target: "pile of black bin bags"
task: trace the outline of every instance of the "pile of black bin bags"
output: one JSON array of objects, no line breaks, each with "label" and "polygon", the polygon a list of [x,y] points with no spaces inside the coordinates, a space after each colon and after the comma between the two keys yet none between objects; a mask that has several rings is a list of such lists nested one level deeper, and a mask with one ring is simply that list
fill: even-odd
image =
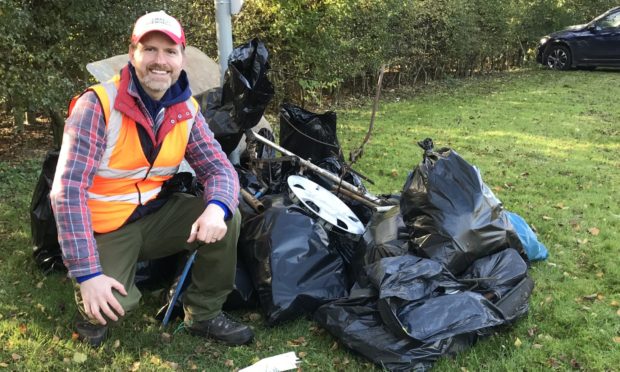
[{"label": "pile of black bin bags", "polygon": [[[528,312],[528,299],[535,283],[527,276],[528,260],[521,242],[500,202],[483,182],[479,171],[450,149],[435,150],[431,139],[419,143],[424,150],[423,159],[407,179],[400,198],[400,204],[383,213],[366,213],[366,232],[357,242],[334,231],[327,231],[315,216],[291,202],[285,192],[261,197],[265,211],[259,214],[242,201],[241,206],[243,218],[239,249],[240,269],[245,271],[231,297],[248,299],[248,304],[258,302],[269,324],[273,325],[308,314],[347,347],[388,370],[427,370],[439,357],[466,349],[479,338],[493,332],[496,327],[511,323]],[[286,115],[291,120],[289,106]]]},{"label": "pile of black bin bags", "polygon": [[[228,310],[260,306],[270,326],[302,316],[310,316],[349,348],[388,370],[427,370],[439,357],[466,349],[478,339],[526,314],[533,282],[527,275],[528,259],[545,259],[547,252],[523,219],[507,211],[484,183],[478,170],[450,149],[435,150],[431,139],[419,143],[424,151],[422,160],[408,177],[401,194],[389,196],[400,203],[388,211],[379,213],[357,201],[339,196],[367,227],[363,237],[353,237],[328,228],[314,214],[289,200],[286,178],[301,171],[298,162],[275,157],[274,150],[257,143],[258,159],[243,159],[238,168],[241,186],[260,200],[265,211],[259,212],[240,198],[242,218],[235,287],[224,307]],[[220,105],[207,105],[213,111],[203,113],[226,149],[231,150],[236,146],[243,131],[257,123],[274,90],[264,76],[268,67],[266,49],[257,39],[235,51],[228,80],[230,87],[207,93],[201,100],[212,100]],[[336,134],[336,113],[315,114],[290,104],[284,104],[280,112],[280,145],[364,190],[360,176],[346,168]],[[35,261],[45,273],[63,269],[48,195],[57,157],[56,151],[46,159],[30,208]],[[187,257],[181,254],[174,258],[140,263],[136,282],[143,287],[170,286],[166,294],[170,299]],[[202,193],[190,174],[180,174],[165,186],[171,192]],[[307,171],[306,177],[331,190],[334,182]],[[177,302],[172,317],[182,316],[182,307]],[[273,133],[261,128],[263,136],[273,140]],[[167,305],[159,311],[162,318]]]}]

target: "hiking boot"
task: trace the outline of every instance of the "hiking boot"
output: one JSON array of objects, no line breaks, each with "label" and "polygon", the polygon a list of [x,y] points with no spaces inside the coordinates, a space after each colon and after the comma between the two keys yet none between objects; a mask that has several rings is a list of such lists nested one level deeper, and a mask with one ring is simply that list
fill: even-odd
[{"label": "hiking boot", "polygon": [[253,339],[254,335],[250,327],[230,319],[222,312],[214,318],[209,320],[192,322],[188,328],[187,328],[190,334],[196,335],[213,339],[224,343],[231,346],[242,345],[250,343]]},{"label": "hiking boot", "polygon": [[76,330],[78,334],[78,339],[86,343],[95,348],[99,347],[107,337],[108,329],[107,325],[93,324],[84,320],[76,322]]}]

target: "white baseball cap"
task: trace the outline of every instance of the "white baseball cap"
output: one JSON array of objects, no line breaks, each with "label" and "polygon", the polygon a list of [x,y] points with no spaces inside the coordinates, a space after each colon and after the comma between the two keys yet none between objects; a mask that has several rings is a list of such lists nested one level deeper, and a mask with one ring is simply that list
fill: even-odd
[{"label": "white baseball cap", "polygon": [[184,47],[186,46],[185,35],[182,27],[178,20],[163,11],[160,11],[148,13],[140,17],[136,22],[133,30],[131,39],[132,43],[137,44],[143,36],[150,32],[157,31],[164,33],[172,39],[175,43],[180,44]]}]

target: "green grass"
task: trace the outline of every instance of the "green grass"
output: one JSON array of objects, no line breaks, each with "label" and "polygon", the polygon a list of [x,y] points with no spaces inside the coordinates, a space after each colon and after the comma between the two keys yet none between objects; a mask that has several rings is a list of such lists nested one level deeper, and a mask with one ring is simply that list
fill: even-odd
[{"label": "green grass", "polygon": [[[384,92],[371,141],[355,168],[374,180],[373,193],[399,192],[409,172],[421,161],[422,150],[415,143],[427,137],[433,138],[437,147],[449,146],[481,170],[483,178],[509,210],[519,213],[534,227],[551,254],[548,261],[532,264],[531,273],[536,283],[527,317],[453,358],[445,358],[436,364],[437,371],[511,371],[562,370],[613,371],[620,367],[620,268],[620,104],[620,71],[569,72],[561,73],[536,69],[462,81],[452,80],[414,92]],[[372,370],[370,362],[345,350],[326,332],[316,328],[315,323],[302,319],[269,329],[248,311],[234,314],[248,321],[257,331],[256,343],[248,347],[228,348],[177,332],[170,343],[162,342],[161,333],[174,333],[174,327],[164,330],[151,318],[159,304],[154,296],[145,296],[144,306],[129,316],[122,329],[116,329],[102,348],[95,350],[73,341],[71,323],[75,314],[70,283],[62,275],[41,276],[30,257],[28,205],[41,159],[30,159],[17,164],[0,162],[0,354],[0,366],[12,370],[132,370],[163,370],[177,366],[183,370],[229,370],[245,367],[258,359],[289,351],[303,352],[302,370]],[[370,102],[357,109],[339,110],[339,138],[345,152],[360,144],[367,128],[370,112]]]}]

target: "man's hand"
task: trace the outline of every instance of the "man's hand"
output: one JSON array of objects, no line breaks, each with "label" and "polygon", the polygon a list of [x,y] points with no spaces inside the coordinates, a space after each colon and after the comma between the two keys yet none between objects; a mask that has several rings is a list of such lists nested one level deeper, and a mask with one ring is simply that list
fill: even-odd
[{"label": "man's hand", "polygon": [[222,239],[225,235],[227,231],[227,226],[224,220],[225,214],[224,210],[216,204],[209,204],[205,210],[192,225],[191,231],[187,242],[191,243],[197,240],[208,244],[210,243],[214,243]]},{"label": "man's hand", "polygon": [[85,311],[89,318],[97,320],[100,324],[105,325],[106,321],[102,313],[106,315],[110,319],[114,321],[118,320],[117,314],[121,316],[125,314],[124,310],[120,304],[113,295],[112,290],[117,290],[121,295],[126,296],[127,292],[122,284],[116,280],[103,274],[87,280],[80,284],[80,289]]}]

